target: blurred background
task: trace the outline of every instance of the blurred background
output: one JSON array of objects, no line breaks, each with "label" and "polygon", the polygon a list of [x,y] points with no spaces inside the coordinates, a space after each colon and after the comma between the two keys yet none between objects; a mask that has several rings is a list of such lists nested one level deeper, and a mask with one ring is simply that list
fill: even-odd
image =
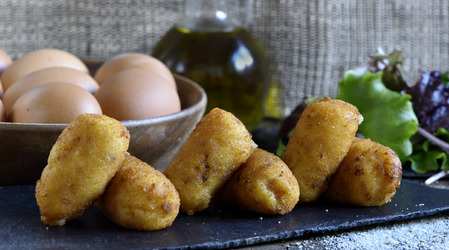
[{"label": "blurred background", "polygon": [[[252,0],[237,0],[232,11],[241,12],[247,10],[241,7],[249,3],[253,9],[252,13],[246,13],[252,21],[248,28],[264,47],[275,73],[275,78],[281,83],[282,89],[279,103],[282,108],[282,116],[287,116],[304,97],[316,95],[332,95],[338,92],[338,83],[342,78],[345,71],[366,63],[369,55],[375,54],[380,46],[387,53],[395,49],[401,49],[405,55],[404,69],[412,82],[416,81],[420,71],[440,70],[445,71],[449,68],[449,0],[378,0],[374,1],[308,0],[280,0],[274,1]],[[184,0],[68,0],[64,1],[50,0],[1,0],[0,5],[0,48],[6,51],[12,58],[17,58],[30,51],[41,48],[59,48],[70,52],[83,59],[90,60],[106,60],[118,54],[133,52],[151,53],[152,49],[162,36],[184,15]]]}]

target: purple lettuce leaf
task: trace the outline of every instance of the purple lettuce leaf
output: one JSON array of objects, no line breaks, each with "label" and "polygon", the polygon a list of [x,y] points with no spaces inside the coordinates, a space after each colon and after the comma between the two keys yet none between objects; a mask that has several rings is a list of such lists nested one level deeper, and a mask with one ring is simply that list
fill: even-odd
[{"label": "purple lettuce leaf", "polygon": [[429,72],[422,72],[420,78],[415,85],[405,89],[403,92],[411,95],[413,99],[411,99],[415,113],[419,121],[420,127],[431,133],[435,132],[440,128],[444,128],[449,131],[449,88],[447,74],[448,73],[442,74],[438,71]]}]

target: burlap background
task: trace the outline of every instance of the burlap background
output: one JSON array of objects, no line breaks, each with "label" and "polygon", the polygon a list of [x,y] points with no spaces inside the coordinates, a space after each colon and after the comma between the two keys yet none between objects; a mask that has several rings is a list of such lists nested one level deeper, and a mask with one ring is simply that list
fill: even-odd
[{"label": "burlap background", "polygon": [[[379,46],[388,52],[396,48],[403,50],[406,56],[405,69],[413,82],[416,78],[420,70],[449,70],[449,1],[445,0],[307,0],[285,0],[273,1],[253,0],[253,21],[251,29],[266,49],[271,61],[276,65],[278,77],[282,84],[282,101],[285,115],[305,96],[334,94],[338,92],[337,84],[342,78],[345,71],[366,62],[368,55],[376,52]],[[184,6],[183,0],[68,0],[64,1],[50,0],[0,0],[0,47],[14,57],[18,57],[34,49],[49,47],[64,49],[84,59],[92,59],[105,60],[119,53],[134,52],[150,53],[156,42],[183,14]]]}]

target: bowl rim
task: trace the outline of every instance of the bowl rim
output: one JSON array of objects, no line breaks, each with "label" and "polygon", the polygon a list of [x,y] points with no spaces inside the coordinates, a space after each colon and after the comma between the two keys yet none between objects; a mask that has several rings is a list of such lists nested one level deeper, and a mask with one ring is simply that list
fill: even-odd
[{"label": "bowl rim", "polygon": [[[197,112],[204,107],[205,110],[207,100],[207,96],[204,89],[197,83],[190,79],[186,77],[177,74],[173,74],[177,83],[179,81],[183,81],[193,86],[200,91],[200,97],[199,101],[188,107],[183,109],[178,112],[162,116],[136,120],[126,120],[120,121],[126,128],[142,125],[150,125],[157,124],[183,117],[187,117],[192,114]],[[28,131],[32,130],[47,131],[62,130],[69,125],[66,123],[24,123],[4,122],[0,122],[0,130],[7,130]]]}]

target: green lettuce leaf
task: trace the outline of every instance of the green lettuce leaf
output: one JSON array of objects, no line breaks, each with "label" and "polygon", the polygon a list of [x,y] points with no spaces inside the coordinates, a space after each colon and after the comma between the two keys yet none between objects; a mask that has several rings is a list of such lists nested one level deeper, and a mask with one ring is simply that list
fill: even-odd
[{"label": "green lettuce leaf", "polygon": [[351,70],[346,72],[344,78],[339,84],[339,93],[337,98],[345,101],[357,106],[364,119],[358,130],[363,136],[388,147],[395,151],[403,162],[413,151],[413,147],[410,138],[417,132],[418,126],[418,121],[413,109],[411,101],[411,96],[407,94],[403,94],[387,89],[382,81],[382,76],[383,72],[378,72],[373,74],[368,71],[363,76],[355,71]]},{"label": "green lettuce leaf", "polygon": [[[424,140],[424,141],[414,144],[413,150],[413,154],[409,156],[408,161],[412,162],[410,168],[417,173],[425,173],[431,171],[443,170],[449,170],[448,154],[439,147],[432,144],[428,140]],[[449,142],[449,132],[443,128],[439,128],[433,135],[442,140]]]}]

